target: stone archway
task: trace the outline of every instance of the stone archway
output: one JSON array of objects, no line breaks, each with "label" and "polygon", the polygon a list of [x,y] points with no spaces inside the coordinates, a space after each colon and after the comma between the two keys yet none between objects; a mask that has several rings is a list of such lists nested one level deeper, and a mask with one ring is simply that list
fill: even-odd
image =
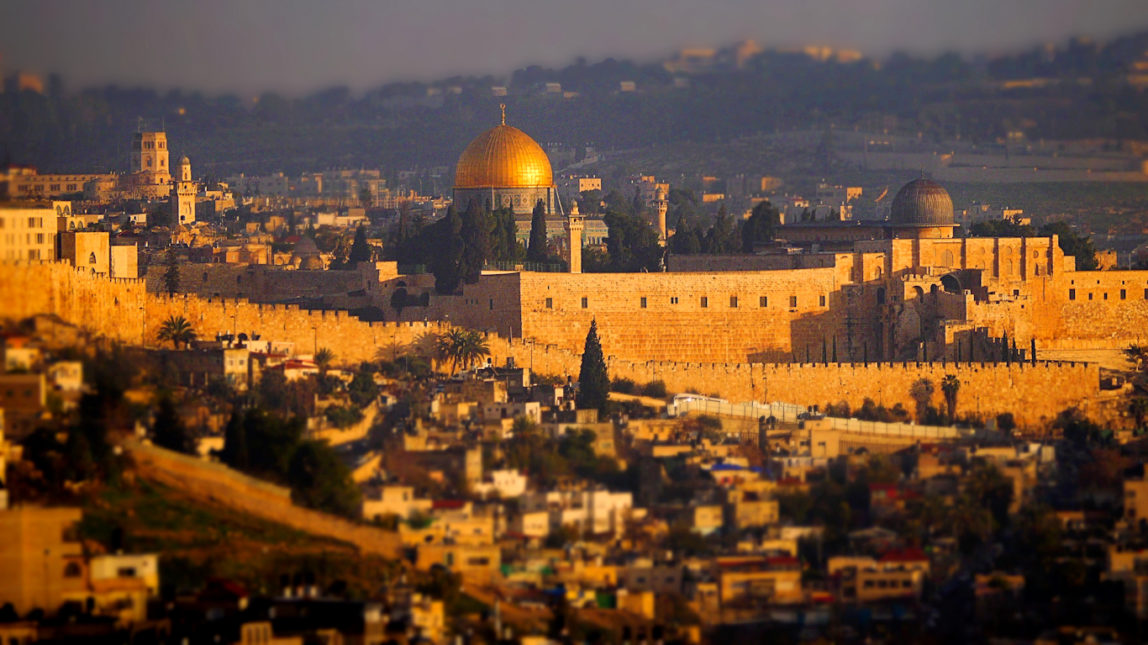
[{"label": "stone archway", "polygon": [[941,284],[945,292],[959,294],[963,292],[963,288],[959,277],[954,273],[950,273],[940,277]]}]

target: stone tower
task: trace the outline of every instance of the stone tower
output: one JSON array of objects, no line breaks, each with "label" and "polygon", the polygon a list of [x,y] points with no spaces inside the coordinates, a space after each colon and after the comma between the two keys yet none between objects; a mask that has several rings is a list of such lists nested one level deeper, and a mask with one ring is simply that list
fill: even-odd
[{"label": "stone tower", "polygon": [[657,221],[661,245],[665,245],[667,238],[667,234],[666,217],[668,209],[668,202],[664,190],[659,187],[655,193],[654,204],[656,208],[658,220]]},{"label": "stone tower", "polygon": [[173,216],[176,224],[183,225],[190,225],[196,221],[195,204],[195,198],[197,191],[197,184],[192,180],[190,160],[185,156],[180,160],[179,175],[178,180],[173,183],[171,198]]},{"label": "stone tower", "polygon": [[131,162],[130,185],[137,195],[146,198],[162,198],[167,191],[172,180],[169,164],[169,153],[167,145],[166,133],[161,131],[140,131],[133,134],[131,149]]},{"label": "stone tower", "polygon": [[170,177],[169,160],[169,154],[165,132],[136,132],[133,136],[131,155],[131,172],[136,173],[152,173],[160,177],[166,176]]},{"label": "stone tower", "polygon": [[567,238],[569,273],[582,273],[582,239],[584,224],[584,218],[580,214],[577,202],[575,200],[565,222],[564,226]]}]

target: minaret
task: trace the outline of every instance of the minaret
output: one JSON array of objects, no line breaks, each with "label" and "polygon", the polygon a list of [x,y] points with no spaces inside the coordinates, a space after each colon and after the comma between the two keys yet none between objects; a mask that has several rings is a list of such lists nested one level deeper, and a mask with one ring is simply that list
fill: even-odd
[{"label": "minaret", "polygon": [[176,225],[190,225],[196,221],[195,206],[195,197],[198,189],[192,178],[190,160],[185,155],[180,161],[179,175],[178,180],[174,182],[171,198],[173,216]]},{"label": "minaret", "polygon": [[574,201],[565,222],[564,226],[567,238],[569,273],[582,273],[582,236],[584,225],[584,218],[580,215],[577,201]]},{"label": "minaret", "polygon": [[664,246],[667,240],[667,235],[666,216],[668,209],[668,202],[664,190],[659,187],[655,193],[654,204],[657,210],[658,222],[658,229],[660,237],[660,243]]}]

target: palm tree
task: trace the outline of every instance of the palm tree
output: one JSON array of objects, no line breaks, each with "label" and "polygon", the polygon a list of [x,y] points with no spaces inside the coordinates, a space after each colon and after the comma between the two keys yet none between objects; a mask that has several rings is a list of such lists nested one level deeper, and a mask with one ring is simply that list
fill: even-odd
[{"label": "palm tree", "polygon": [[910,396],[915,401],[917,418],[917,423],[923,423],[929,403],[934,391],[934,387],[931,381],[926,378],[922,378],[914,383],[910,389]]},{"label": "palm tree", "polygon": [[955,412],[957,405],[957,396],[962,382],[953,374],[948,374],[943,379],[941,383],[941,388],[946,402],[947,412],[950,423],[955,423]]},{"label": "palm tree", "polygon": [[459,352],[459,348],[463,345],[465,332],[463,329],[454,328],[444,334],[438,336],[435,342],[435,354],[440,361],[449,361],[450,365],[449,373],[453,375],[456,367],[461,359]]},{"label": "palm tree", "polygon": [[325,376],[327,371],[335,357],[334,353],[331,349],[324,347],[318,350],[314,356],[314,361],[319,370],[320,376]]},{"label": "palm tree", "polygon": [[465,330],[462,335],[461,342],[457,348],[456,352],[458,357],[464,368],[469,370],[473,365],[479,362],[482,358],[490,355],[490,350],[488,342],[484,334],[474,330]]},{"label": "palm tree", "polygon": [[196,334],[190,323],[185,317],[172,315],[167,318],[162,324],[158,333],[158,339],[162,341],[169,341],[173,343],[173,348],[177,349],[182,342],[186,348],[196,338]]},{"label": "palm tree", "polygon": [[464,369],[469,369],[490,353],[488,341],[482,332],[455,328],[441,335],[436,340],[436,354],[441,361],[450,361],[450,373],[454,374],[456,368],[460,366]]}]

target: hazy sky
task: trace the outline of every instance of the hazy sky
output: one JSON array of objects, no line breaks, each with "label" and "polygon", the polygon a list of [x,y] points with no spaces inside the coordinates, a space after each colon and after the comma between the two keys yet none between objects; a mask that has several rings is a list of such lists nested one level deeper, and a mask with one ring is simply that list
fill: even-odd
[{"label": "hazy sky", "polygon": [[271,89],[295,93],[344,83],[357,90],[400,79],[429,80],[453,74],[488,73],[504,75],[526,64],[562,65],[581,55],[593,62],[612,55],[651,60],[684,46],[723,45],[751,37],[764,47],[816,44],[855,48],[877,57],[898,49],[929,54],[943,50],[1001,52],[1078,35],[1102,38],[1148,28],[1148,0],[753,0],[347,0],[174,0],[128,1],[1,0],[0,11],[0,66],[5,74],[14,69],[61,73],[70,88],[108,82],[248,93]]}]

